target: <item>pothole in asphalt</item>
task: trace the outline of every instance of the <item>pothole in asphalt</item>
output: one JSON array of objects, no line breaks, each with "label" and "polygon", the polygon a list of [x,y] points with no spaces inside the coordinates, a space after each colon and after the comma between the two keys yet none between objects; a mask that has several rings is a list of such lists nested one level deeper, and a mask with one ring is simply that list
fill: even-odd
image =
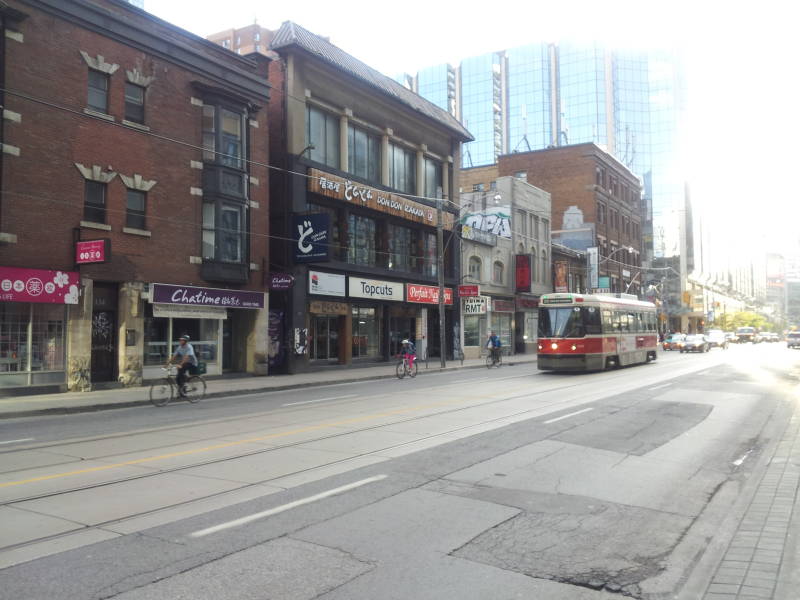
[{"label": "pothole in asphalt", "polygon": [[537,578],[640,598],[640,583],[658,575],[665,569],[664,558],[669,555],[691,523],[687,517],[640,508],[607,503],[597,504],[588,514],[526,512],[484,533],[454,552],[453,556],[498,567]]}]

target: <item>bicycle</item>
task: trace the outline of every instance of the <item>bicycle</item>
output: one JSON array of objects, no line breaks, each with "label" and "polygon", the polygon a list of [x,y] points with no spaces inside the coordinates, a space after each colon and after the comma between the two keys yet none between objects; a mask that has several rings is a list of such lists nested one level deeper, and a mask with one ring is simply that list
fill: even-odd
[{"label": "bicycle", "polygon": [[490,369],[494,366],[500,367],[502,364],[502,350],[499,348],[495,349],[490,349],[490,351],[486,358],[486,366]]},{"label": "bicycle", "polygon": [[418,370],[418,361],[414,359],[413,367],[409,367],[409,361],[408,356],[401,356],[400,360],[397,364],[396,369],[396,375],[399,379],[403,379],[407,375],[412,378],[416,377]]},{"label": "bicycle", "polygon": [[463,366],[464,362],[464,354],[461,348],[460,344],[456,343],[455,347],[454,348],[454,360],[459,360],[461,365]]},{"label": "bicycle", "polygon": [[[177,367],[161,367],[165,374],[164,379],[153,383],[150,388],[149,395],[151,403],[158,407],[166,406],[177,394],[178,385],[175,377],[177,374]],[[184,385],[184,397],[191,403],[195,403],[204,398],[206,391],[206,382],[201,376],[196,374],[188,376]]]}]

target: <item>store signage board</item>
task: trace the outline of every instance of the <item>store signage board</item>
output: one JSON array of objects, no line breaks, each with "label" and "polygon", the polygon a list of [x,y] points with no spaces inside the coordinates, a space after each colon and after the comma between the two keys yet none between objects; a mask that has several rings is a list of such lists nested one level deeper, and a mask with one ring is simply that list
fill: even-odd
[{"label": "store signage board", "polygon": [[227,319],[227,310],[223,308],[203,306],[198,306],[167,304],[153,304],[152,308],[154,317],[165,318],[187,318],[210,319],[223,320]]},{"label": "store signage board", "polygon": [[515,307],[514,302],[505,300],[495,299],[493,302],[493,312],[514,312]]},{"label": "store signage board", "polygon": [[534,310],[538,309],[539,304],[539,300],[535,298],[518,297],[516,300],[516,306],[518,311],[530,310]]},{"label": "store signage board", "polygon": [[79,301],[80,279],[79,273],[70,271],[59,271],[5,267],[0,267],[0,301],[7,302],[26,302],[76,305]]},{"label": "store signage board", "polygon": [[532,270],[531,255],[527,254],[519,254],[515,256],[515,292],[530,292],[532,283]]},{"label": "store signage board", "polygon": [[[430,304],[439,304],[439,288],[435,286],[412,284],[406,284],[407,302]],[[453,305],[453,299],[452,288],[444,288],[444,304],[449,305]]]},{"label": "store signage board", "polygon": [[462,312],[464,316],[479,315],[486,315],[489,297],[484,296],[480,296],[478,297],[468,297],[462,298]]},{"label": "store signage board", "polygon": [[228,308],[262,309],[265,305],[265,294],[261,292],[200,287],[153,283],[151,287],[151,303],[173,304],[195,306],[207,306]]},{"label": "store signage board", "polygon": [[291,289],[294,285],[295,279],[293,275],[285,273],[269,273],[268,288],[274,291],[283,291]]},{"label": "store signage board", "polygon": [[102,263],[107,262],[110,258],[111,243],[109,238],[104,239],[77,241],[75,249],[75,263],[79,265],[81,264]]},{"label": "store signage board", "polygon": [[348,284],[350,297],[403,302],[403,284],[394,282],[366,279],[350,276]]},{"label": "store signage board", "polygon": [[[396,216],[405,219],[432,226],[437,225],[437,212],[435,208],[386,191],[380,190],[333,175],[317,169],[309,169],[308,190],[314,193]],[[454,215],[444,210],[443,215],[443,224],[446,229],[452,229],[455,221]]]},{"label": "store signage board", "polygon": [[461,231],[462,240],[470,241],[489,246],[497,246],[497,235],[477,229],[463,223]]},{"label": "store signage board", "polygon": [[561,293],[568,292],[568,261],[554,261],[554,292]]},{"label": "store signage board", "polygon": [[330,260],[330,215],[323,213],[315,213],[311,214],[294,214],[292,220],[292,232],[294,244],[294,259],[295,263],[316,262],[324,262]]},{"label": "store signage board", "polygon": [[346,279],[344,275],[315,271],[309,271],[309,285],[308,290],[310,294],[341,297],[345,297],[345,283]]},{"label": "store signage board", "polygon": [[480,296],[480,285],[458,285],[458,293],[459,297],[463,298],[470,297],[475,297]]}]

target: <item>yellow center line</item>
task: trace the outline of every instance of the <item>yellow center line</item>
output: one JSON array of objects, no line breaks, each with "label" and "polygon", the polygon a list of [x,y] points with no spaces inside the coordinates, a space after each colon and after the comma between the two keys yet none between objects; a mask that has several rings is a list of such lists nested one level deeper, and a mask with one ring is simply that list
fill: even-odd
[{"label": "yellow center line", "polygon": [[[147,457],[60,473],[1,483],[0,488],[4,488],[42,481],[57,479],[77,475],[108,470],[121,467],[142,464],[176,457],[185,456],[226,448],[318,430],[368,421],[383,417],[399,415],[421,410],[459,404],[474,398],[466,397],[461,398],[374,414],[351,418],[334,422],[307,426],[296,429],[222,443],[199,448]],[[439,413],[434,413],[428,416],[435,416]],[[309,444],[315,440],[308,440]],[[508,393],[509,389],[503,392]]]}]

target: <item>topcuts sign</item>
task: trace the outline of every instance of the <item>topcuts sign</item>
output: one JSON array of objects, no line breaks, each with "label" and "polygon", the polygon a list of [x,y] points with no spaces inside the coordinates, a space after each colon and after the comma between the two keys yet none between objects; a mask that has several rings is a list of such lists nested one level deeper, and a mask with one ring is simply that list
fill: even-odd
[{"label": "topcuts sign", "polygon": [[403,284],[394,282],[365,279],[354,277],[349,277],[349,297],[396,301],[403,302]]}]

